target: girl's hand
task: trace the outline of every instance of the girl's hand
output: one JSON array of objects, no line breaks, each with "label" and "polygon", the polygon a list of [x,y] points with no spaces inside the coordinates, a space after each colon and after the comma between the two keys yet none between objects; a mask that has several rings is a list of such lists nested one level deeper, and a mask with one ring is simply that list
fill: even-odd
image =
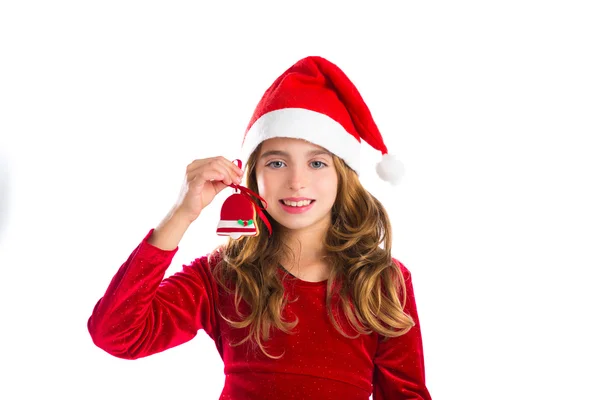
[{"label": "girl's hand", "polygon": [[240,184],[243,172],[239,167],[232,162],[221,156],[211,158],[201,159],[195,160],[187,166],[185,177],[179,197],[174,207],[175,212],[192,222],[196,219],[204,208],[209,205],[216,195],[231,184]]}]

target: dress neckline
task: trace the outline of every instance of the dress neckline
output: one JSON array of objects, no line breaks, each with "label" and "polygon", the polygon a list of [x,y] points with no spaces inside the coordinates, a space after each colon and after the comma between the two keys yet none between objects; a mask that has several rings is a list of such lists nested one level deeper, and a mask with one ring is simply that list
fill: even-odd
[{"label": "dress neckline", "polygon": [[280,271],[283,276],[287,275],[289,281],[293,282],[294,286],[309,287],[316,287],[314,288],[326,287],[328,281],[327,279],[320,281],[315,282],[302,280],[291,273],[280,264],[279,265],[278,271]]}]

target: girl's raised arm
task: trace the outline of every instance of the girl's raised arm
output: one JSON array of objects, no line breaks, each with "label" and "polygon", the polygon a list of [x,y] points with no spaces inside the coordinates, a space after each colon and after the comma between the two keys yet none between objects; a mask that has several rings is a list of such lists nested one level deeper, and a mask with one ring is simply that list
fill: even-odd
[{"label": "girl's raised arm", "polygon": [[223,156],[196,160],[187,165],[184,181],[178,198],[175,204],[156,230],[152,229],[116,273],[102,298],[97,302],[87,324],[89,333],[97,346],[117,357],[131,359],[147,356],[176,346],[192,339],[199,329],[204,329],[214,340],[216,284],[211,275],[208,257],[199,258],[189,265],[185,265],[181,271],[164,280],[164,275],[178,249],[179,242],[190,225],[219,192],[229,185],[240,182],[243,171]]}]

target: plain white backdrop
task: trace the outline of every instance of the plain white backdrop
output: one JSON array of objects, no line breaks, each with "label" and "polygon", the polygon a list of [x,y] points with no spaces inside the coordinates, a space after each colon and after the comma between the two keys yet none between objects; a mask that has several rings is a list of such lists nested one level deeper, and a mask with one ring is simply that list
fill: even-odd
[{"label": "plain white backdrop", "polygon": [[[116,359],[94,346],[86,329],[87,319],[115,273],[149,229],[157,225],[177,198],[187,164],[195,159],[221,155],[235,159],[246,126],[258,100],[276,77],[304,55],[322,55],[340,66],[355,83],[368,104],[390,150],[404,163],[407,172],[398,188],[377,180],[374,167],[380,155],[365,144],[362,161],[364,185],[385,204],[392,220],[394,255],[412,271],[424,342],[427,384],[434,399],[600,399],[596,380],[600,371],[597,270],[600,266],[600,146],[600,41],[599,14],[592,1],[522,1],[363,2],[361,7],[344,2],[202,2],[80,1],[4,1],[0,6],[0,360],[0,399],[218,399],[224,381],[223,366],[213,343],[202,330],[190,343],[135,362]],[[215,231],[226,189],[188,230],[167,275],[221,243]]]}]

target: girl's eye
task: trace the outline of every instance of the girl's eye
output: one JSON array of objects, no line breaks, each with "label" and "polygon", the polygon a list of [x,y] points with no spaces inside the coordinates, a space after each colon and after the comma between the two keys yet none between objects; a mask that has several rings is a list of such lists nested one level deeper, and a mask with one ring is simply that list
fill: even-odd
[{"label": "girl's eye", "polygon": [[316,169],[320,169],[327,165],[321,161],[312,161],[311,163]]},{"label": "girl's eye", "polygon": [[267,166],[270,166],[276,169],[279,169],[282,165],[283,167],[283,162],[281,161],[272,161],[267,164]]}]

